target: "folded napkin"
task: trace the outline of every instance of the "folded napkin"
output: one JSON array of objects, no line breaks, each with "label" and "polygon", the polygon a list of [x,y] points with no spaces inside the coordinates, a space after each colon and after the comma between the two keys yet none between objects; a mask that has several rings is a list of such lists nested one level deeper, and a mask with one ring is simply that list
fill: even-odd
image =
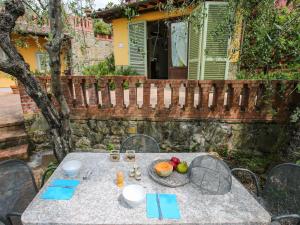
[{"label": "folded napkin", "polygon": [[49,186],[48,186],[42,194],[41,197],[42,199],[53,200],[67,200],[71,199],[75,192],[76,188],[79,184],[80,183],[79,180],[65,180],[55,179],[57,180],[53,180]]},{"label": "folded napkin", "polygon": [[[178,205],[176,195],[172,194],[159,194],[159,199],[162,216],[163,219],[180,219],[180,214]],[[147,217],[150,218],[159,218],[159,211],[157,202],[156,198],[156,194],[148,194],[146,195],[147,207]]]}]

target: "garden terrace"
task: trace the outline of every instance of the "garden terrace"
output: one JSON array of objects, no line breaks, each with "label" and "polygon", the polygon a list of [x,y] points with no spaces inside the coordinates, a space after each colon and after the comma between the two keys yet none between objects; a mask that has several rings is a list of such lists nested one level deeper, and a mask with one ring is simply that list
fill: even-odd
[{"label": "garden terrace", "polygon": [[[268,81],[233,80],[219,81],[169,80],[150,80],[143,77],[135,76],[106,76],[99,79],[93,76],[71,76],[69,77],[62,77],[64,93],[71,110],[71,115],[73,119],[111,119],[116,118],[133,120],[132,119],[152,120],[157,121],[196,119],[213,119],[231,122],[231,121],[244,122],[267,121],[285,122],[289,120],[289,116],[296,105],[299,95],[296,90],[298,81]],[[20,86],[21,100],[24,114],[29,114],[38,112],[37,107]],[[49,91],[50,89],[50,77],[38,78],[43,87]]]}]

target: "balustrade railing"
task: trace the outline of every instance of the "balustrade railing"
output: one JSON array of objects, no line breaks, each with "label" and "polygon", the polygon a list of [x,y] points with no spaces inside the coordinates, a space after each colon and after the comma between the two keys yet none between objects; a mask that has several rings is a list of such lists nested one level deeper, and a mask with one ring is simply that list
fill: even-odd
[{"label": "balustrade railing", "polygon": [[[154,120],[183,119],[216,119],[230,121],[243,121],[247,122],[262,121],[288,121],[290,114],[299,102],[299,95],[296,90],[298,81],[262,81],[242,80],[204,81],[182,80],[151,80],[141,76],[107,76],[98,79],[93,76],[71,76],[62,78],[64,94],[70,107],[72,118],[77,119],[97,118],[98,119],[118,118],[127,119],[150,119]],[[45,88],[49,93],[50,82],[50,78],[40,78],[40,81]],[[24,113],[29,113],[35,110],[31,110],[27,102],[25,110],[23,106]],[[21,95],[26,95],[26,93],[21,91]]]}]

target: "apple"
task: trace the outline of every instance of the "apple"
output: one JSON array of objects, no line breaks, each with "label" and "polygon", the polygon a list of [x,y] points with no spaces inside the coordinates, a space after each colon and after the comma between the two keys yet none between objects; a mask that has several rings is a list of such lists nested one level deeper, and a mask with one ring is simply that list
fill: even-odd
[{"label": "apple", "polygon": [[173,170],[176,170],[177,164],[175,162],[171,161],[169,163],[173,166]]},{"label": "apple", "polygon": [[176,166],[180,163],[180,159],[176,157],[172,157],[170,161],[174,162],[176,165]]}]

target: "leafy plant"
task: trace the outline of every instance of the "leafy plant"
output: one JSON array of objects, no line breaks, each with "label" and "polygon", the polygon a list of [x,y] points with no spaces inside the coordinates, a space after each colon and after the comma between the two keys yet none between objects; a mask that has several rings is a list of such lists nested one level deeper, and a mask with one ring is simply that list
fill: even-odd
[{"label": "leafy plant", "polygon": [[111,143],[110,142],[107,146],[107,150],[110,151],[116,150],[115,149],[115,145]]},{"label": "leafy plant", "polygon": [[114,72],[115,75],[137,75],[137,74],[136,70],[131,67],[127,66],[126,67],[122,66],[119,67],[118,66]]},{"label": "leafy plant", "polygon": [[112,55],[108,57],[103,61],[97,64],[89,66],[84,67],[82,72],[84,76],[85,75],[93,75],[97,76],[110,75],[114,74],[115,67],[114,62],[114,56]]},{"label": "leafy plant", "polygon": [[114,75],[137,75],[137,72],[132,67],[128,66],[124,66],[116,67],[115,65],[114,56],[112,55],[108,57],[103,61],[97,64],[89,66],[84,67],[82,72],[84,76],[85,75],[93,75],[97,76]]},{"label": "leafy plant", "polygon": [[265,74],[262,72],[255,73],[249,72],[245,71],[247,70],[243,70],[238,73],[237,74],[236,78],[242,80],[248,80],[246,79],[255,80],[299,80],[300,78],[300,72],[298,71],[280,71],[280,70],[272,72],[269,72]]},{"label": "leafy plant", "polygon": [[111,35],[112,33],[112,29],[111,25],[106,23],[102,20],[94,20],[94,25],[93,23],[94,30],[94,34],[97,35]]}]

